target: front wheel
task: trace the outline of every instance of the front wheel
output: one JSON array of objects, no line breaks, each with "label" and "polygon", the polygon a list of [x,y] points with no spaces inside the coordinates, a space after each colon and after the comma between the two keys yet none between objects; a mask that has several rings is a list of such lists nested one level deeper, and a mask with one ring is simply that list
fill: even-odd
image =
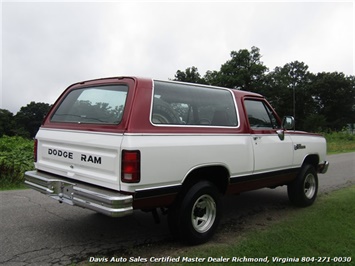
[{"label": "front wheel", "polygon": [[318,177],[316,172],[313,166],[309,164],[305,164],[302,168],[296,179],[288,185],[288,196],[290,201],[294,204],[301,207],[306,207],[312,205],[315,200],[317,196],[318,188]]},{"label": "front wheel", "polygon": [[221,214],[220,205],[220,194],[217,188],[211,183],[207,181],[200,181],[194,185],[176,202],[175,206],[169,209],[168,220],[172,234],[191,244],[201,244],[207,242],[212,237],[218,226]]}]

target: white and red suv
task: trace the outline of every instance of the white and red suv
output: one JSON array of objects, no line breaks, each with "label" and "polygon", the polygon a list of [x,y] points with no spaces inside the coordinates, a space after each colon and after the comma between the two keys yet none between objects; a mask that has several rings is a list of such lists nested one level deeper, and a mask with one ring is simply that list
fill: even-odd
[{"label": "white and red suv", "polygon": [[317,173],[326,173],[329,164],[326,160],[326,142],[323,136],[292,130],[294,122],[293,117],[285,117],[282,121],[262,95],[238,90],[194,84],[129,77],[114,77],[76,83],[67,88],[52,107],[36,136],[35,149],[35,171],[26,172],[25,177],[28,186],[62,202],[90,209],[114,217],[129,215],[134,209],[151,210],[155,213],[157,208],[167,209],[169,223],[172,233],[193,244],[202,243],[210,239],[217,228],[221,213],[220,196],[226,194],[235,194],[260,188],[287,185],[289,200],[298,206],[307,206],[313,203],[317,195],[318,183]]}]

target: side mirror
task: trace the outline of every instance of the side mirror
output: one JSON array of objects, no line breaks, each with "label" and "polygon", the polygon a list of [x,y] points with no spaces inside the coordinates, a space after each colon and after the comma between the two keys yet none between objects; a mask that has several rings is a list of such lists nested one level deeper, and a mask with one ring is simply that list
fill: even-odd
[{"label": "side mirror", "polygon": [[282,121],[282,128],[286,130],[293,129],[295,125],[295,122],[294,117],[290,116],[285,116]]}]

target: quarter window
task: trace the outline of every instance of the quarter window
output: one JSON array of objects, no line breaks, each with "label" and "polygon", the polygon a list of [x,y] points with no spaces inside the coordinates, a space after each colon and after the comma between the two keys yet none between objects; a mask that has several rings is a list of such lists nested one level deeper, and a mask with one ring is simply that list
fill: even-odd
[{"label": "quarter window", "polygon": [[237,114],[232,94],[229,90],[223,89],[186,84],[182,84],[170,82],[156,81],[154,83],[154,91],[151,116],[151,120],[153,124],[178,125],[207,126],[219,126],[234,127],[238,126]]}]

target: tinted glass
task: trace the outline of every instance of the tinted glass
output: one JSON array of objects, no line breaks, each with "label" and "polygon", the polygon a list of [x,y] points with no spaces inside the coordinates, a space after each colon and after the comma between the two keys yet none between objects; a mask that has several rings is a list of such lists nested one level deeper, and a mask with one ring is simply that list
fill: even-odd
[{"label": "tinted glass", "polygon": [[155,81],[154,86],[154,93],[152,109],[152,115],[151,119],[153,124],[189,125],[202,126],[219,126],[236,127],[238,124],[236,111],[233,97],[231,92],[228,90],[198,86],[191,84],[182,84],[158,81]]},{"label": "tinted glass", "polygon": [[103,124],[119,124],[121,120],[126,100],[128,90],[128,86],[124,85],[116,85],[112,86],[88,87],[89,88],[76,89],[70,92],[60,104],[51,119],[52,122],[86,123]]},{"label": "tinted glass", "polygon": [[270,128],[268,129],[279,128],[278,123],[276,118],[271,110],[261,101],[250,100],[246,100],[245,105],[247,113],[250,126],[254,129],[261,128]]}]

